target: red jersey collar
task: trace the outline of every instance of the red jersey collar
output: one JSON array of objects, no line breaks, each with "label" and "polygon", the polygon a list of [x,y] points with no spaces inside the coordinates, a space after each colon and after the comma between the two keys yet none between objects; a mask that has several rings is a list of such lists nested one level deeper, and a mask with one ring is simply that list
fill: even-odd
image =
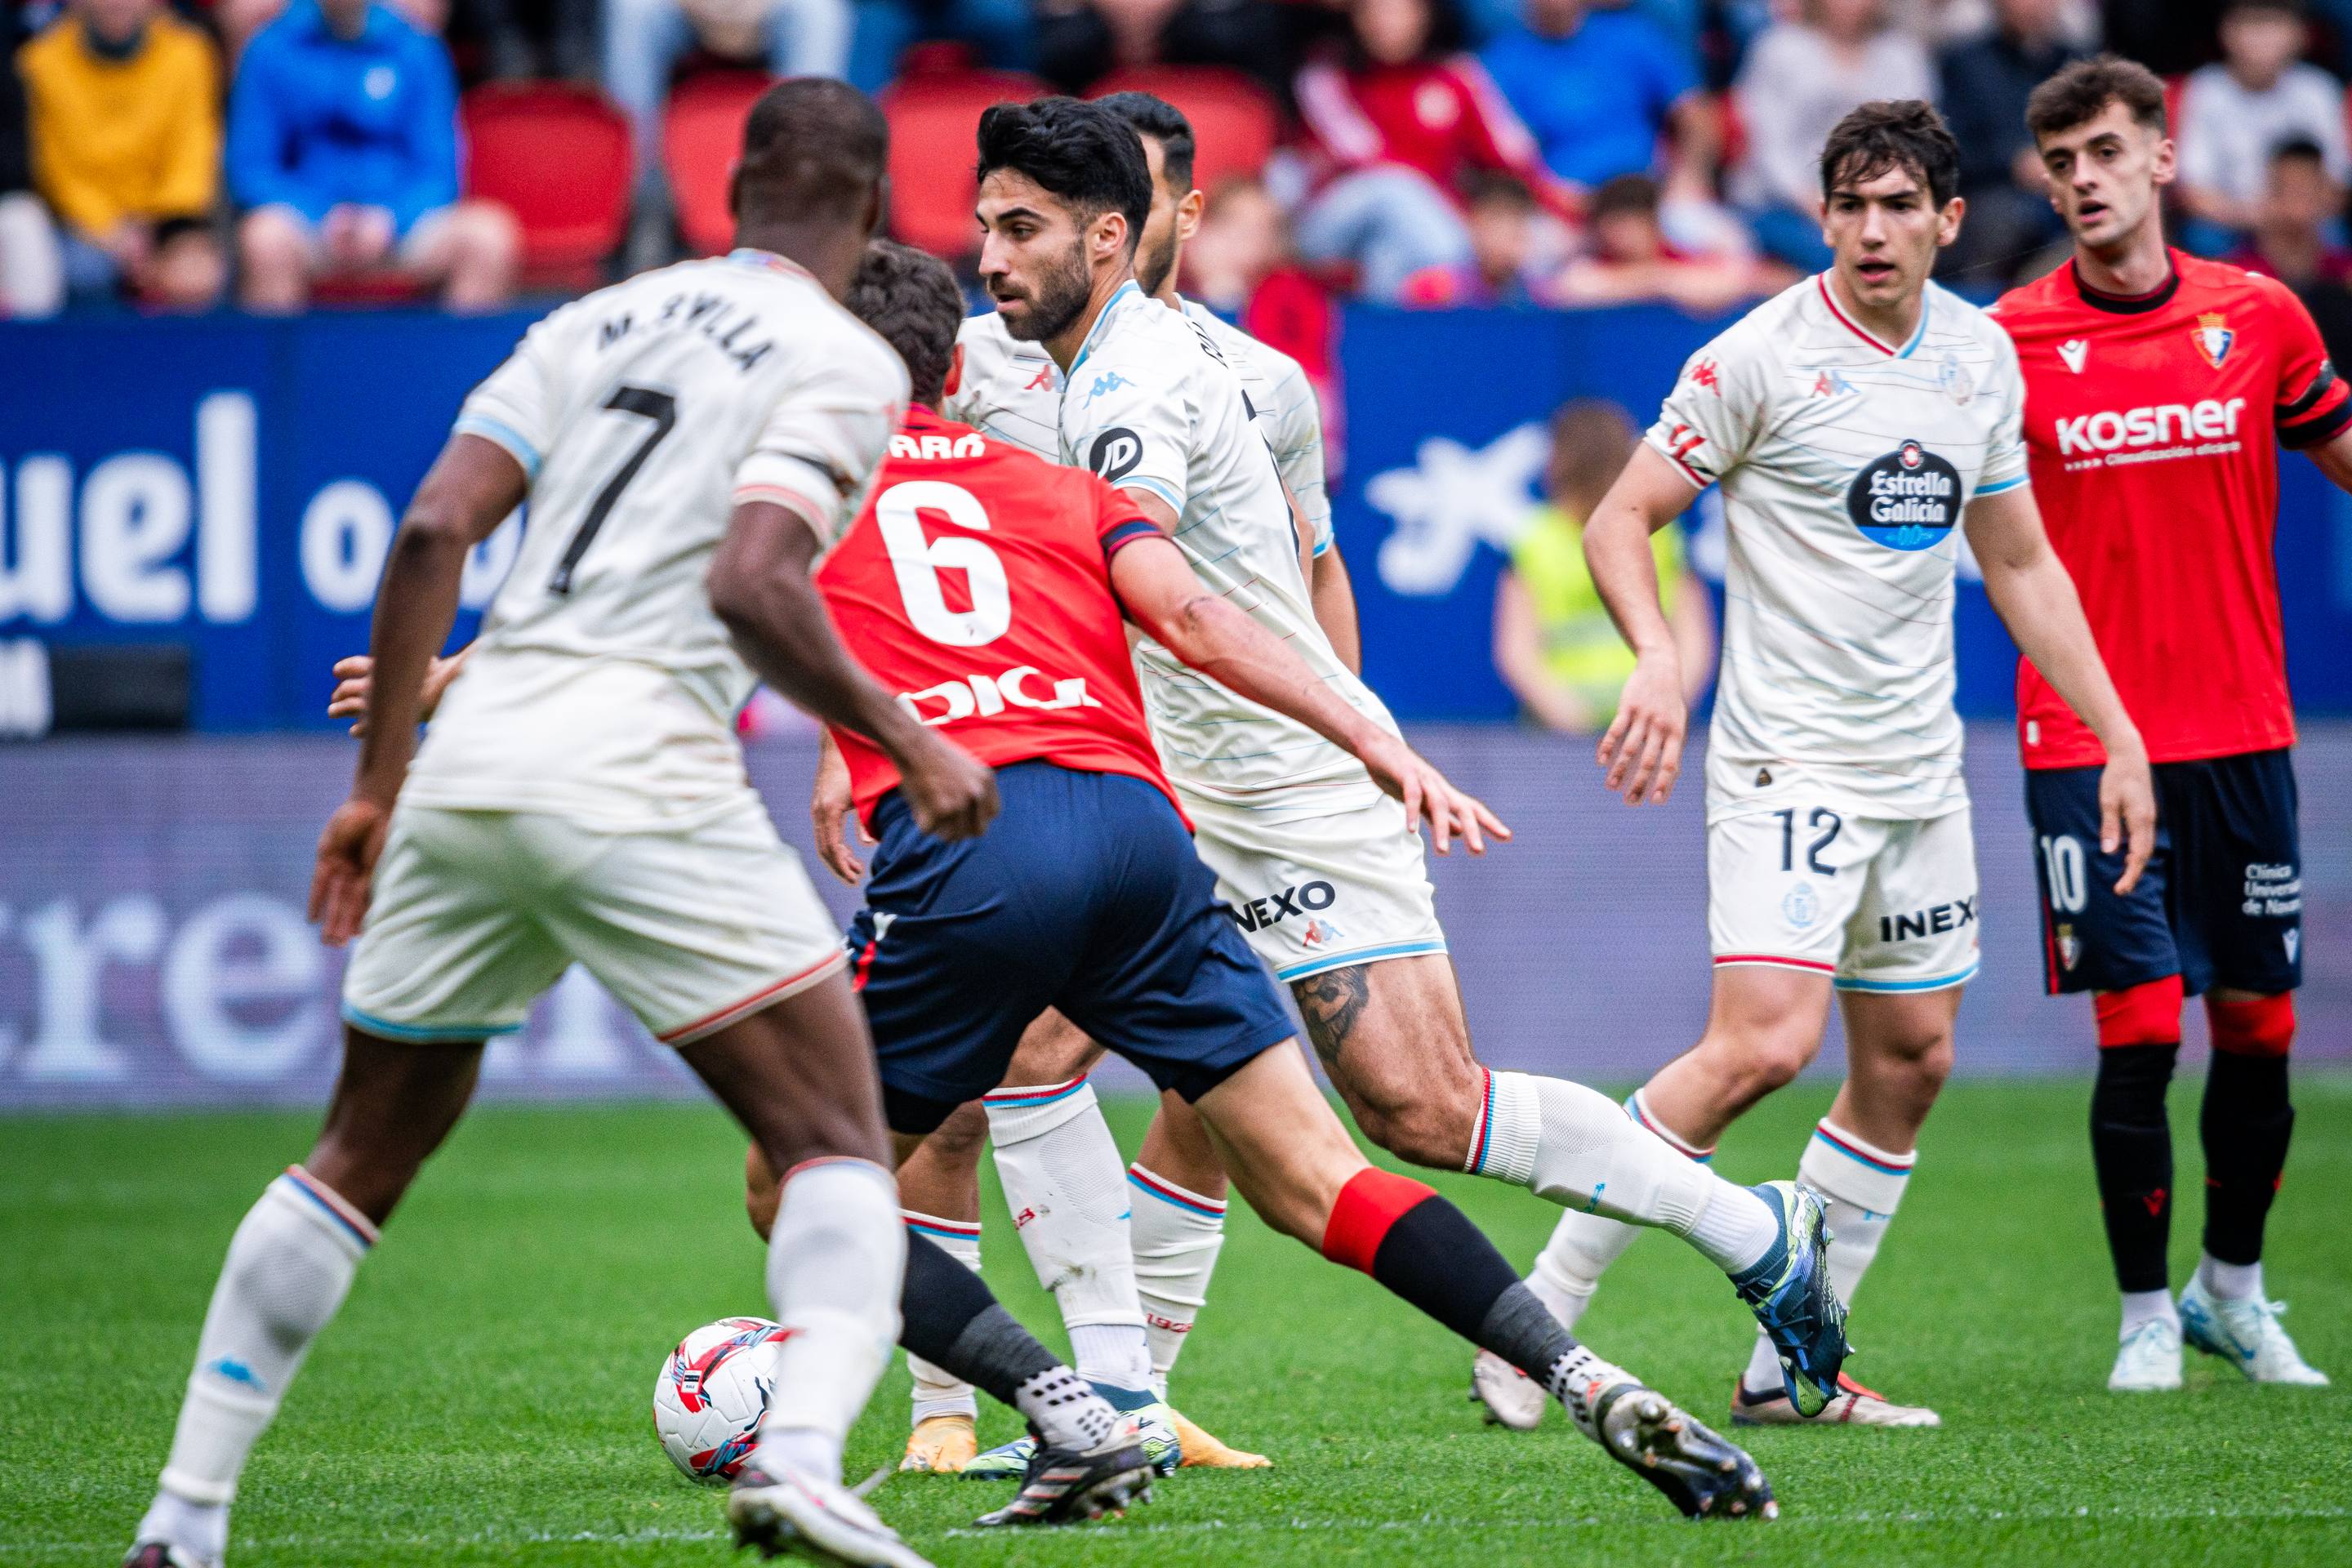
[{"label": "red jersey collar", "polygon": [[2069,260],[2068,272],[2079,298],[2091,308],[2114,314],[2139,314],[2156,310],[2169,303],[2181,287],[2182,279],[2178,254],[2167,248],[2168,269],[2166,279],[2154,289],[2137,295],[2126,296],[2112,294],[2094,289],[2083,279],[2078,260]]}]

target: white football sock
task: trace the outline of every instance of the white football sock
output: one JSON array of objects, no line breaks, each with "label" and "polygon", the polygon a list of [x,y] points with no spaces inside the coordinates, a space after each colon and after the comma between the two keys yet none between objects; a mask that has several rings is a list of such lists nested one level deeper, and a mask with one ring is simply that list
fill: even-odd
[{"label": "white football sock", "polygon": [[1134,1203],[1130,1228],[1137,1286],[1146,1317],[1153,1389],[1165,1399],[1169,1377],[1202,1305],[1224,1237],[1225,1202],[1186,1189],[1138,1163],[1128,1169]]},{"label": "white football sock", "polygon": [[[1901,1200],[1916,1157],[1916,1152],[1897,1154],[1876,1147],[1825,1118],[1819,1122],[1801,1158],[1797,1179],[1821,1194],[1832,1239],[1826,1251],[1832,1280],[1841,1300],[1850,1308]],[[1784,1378],[1777,1352],[1759,1330],[1744,1382],[1752,1392],[1781,1387]]]},{"label": "white football sock", "polygon": [[2220,1300],[2243,1300],[2263,1296],[2263,1273],[2261,1261],[2249,1265],[2236,1265],[2223,1262],[2209,1254],[2201,1254],[2199,1274],[2207,1289]]},{"label": "white football sock", "polygon": [[[961,1415],[977,1420],[977,1399],[973,1385],[909,1352],[907,1358],[911,1378],[911,1422],[917,1424],[938,1415]],[[982,1270],[981,1224],[948,1219],[901,1209],[903,1224],[922,1233],[955,1259],[977,1274]]]},{"label": "white football sock", "polygon": [[1136,1391],[1149,1391],[1150,1362],[1130,1244],[1129,1188],[1122,1159],[1104,1122],[1092,1085],[1082,1079],[1063,1085],[1002,1089],[984,1098],[994,1159],[1017,1229],[1041,1285],[1055,1295],[1082,1375]]},{"label": "white football sock", "polygon": [[[274,1416],[315,1337],[333,1317],[377,1234],[375,1226],[348,1202],[296,1165],[270,1184],[235,1232],[201,1331],[194,1367],[160,1485],[163,1491],[214,1516],[224,1537],[229,1503],[249,1450]],[[201,1528],[202,1514],[164,1507],[168,1521]],[[221,1542],[183,1542],[164,1536],[217,1561]]]},{"label": "white football sock", "polygon": [[1727,1273],[1738,1273],[1765,1258],[1781,1230],[1770,1206],[1749,1190],[1726,1183],[1626,1117],[1619,1107],[1596,1091],[1562,1079],[1505,1072],[1487,1074],[1487,1090],[1465,1169],[1528,1188],[1574,1211],[1668,1229],[1683,1236]]},{"label": "white football sock", "polygon": [[2178,1310],[2172,1296],[2168,1288],[2140,1292],[2124,1292],[2121,1297],[2121,1322],[2118,1338],[2128,1338],[2132,1332],[2150,1321],[2168,1321],[2178,1331],[2179,1324]]},{"label": "white football sock", "polygon": [[[1597,1215],[1568,1211],[1561,1215],[1551,1236],[1527,1279],[1527,1284],[1559,1321],[1572,1331],[1589,1306],[1602,1274],[1641,1234],[1641,1228]],[[1639,1089],[1624,1102],[1625,1115],[1700,1165],[1711,1162],[1715,1149],[1693,1146],[1654,1120]]]},{"label": "white football sock", "polygon": [[785,1173],[770,1245],[766,1280],[775,1320],[793,1332],[781,1343],[757,1457],[839,1482],[841,1441],[864,1407],[888,1361],[900,1327],[899,1302],[905,1271],[906,1239],[893,1173],[868,1161],[835,1157],[806,1163]]}]

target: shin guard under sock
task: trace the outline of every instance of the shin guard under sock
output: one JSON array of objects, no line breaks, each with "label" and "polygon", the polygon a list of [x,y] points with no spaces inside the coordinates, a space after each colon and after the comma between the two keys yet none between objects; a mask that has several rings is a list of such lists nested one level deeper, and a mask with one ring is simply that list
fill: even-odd
[{"label": "shin guard under sock", "polygon": [[2177,1043],[2106,1046],[2099,1051],[2098,1074],[2091,1101],[2090,1129],[2103,1216],[2119,1289],[2128,1294],[2168,1288],[2167,1255],[2172,1199],[2173,1159],[2164,1100],[2179,1051]]}]

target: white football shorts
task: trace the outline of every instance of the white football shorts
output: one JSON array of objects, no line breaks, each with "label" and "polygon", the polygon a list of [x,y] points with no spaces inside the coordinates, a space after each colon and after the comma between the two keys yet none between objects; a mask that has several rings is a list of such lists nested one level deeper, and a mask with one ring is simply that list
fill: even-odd
[{"label": "white football shorts", "polygon": [[740,808],[672,832],[593,829],[552,814],[400,806],[374,876],[370,910],[343,983],[343,1017],[363,1031],[400,1042],[471,1041],[520,1028],[533,1002],[577,961],[667,1045],[685,1046],[822,980],[846,963],[840,930],[755,796]]},{"label": "white football shorts", "polygon": [[1712,822],[1708,826],[1709,934],[1715,965],[1767,964],[1832,975],[1839,990],[1877,993],[1929,991],[1959,985],[1978,968],[1978,887],[1969,811],[1965,808],[1926,820],[1864,818],[1825,805],[1743,815]]},{"label": "white football shorts", "polygon": [[1385,959],[1447,952],[1424,862],[1423,838],[1410,831],[1401,804],[1372,789],[1286,793],[1248,807],[1182,793],[1183,808],[1194,824],[1196,851],[1218,878],[1217,896],[1232,908],[1247,941],[1285,984],[1334,969]]}]

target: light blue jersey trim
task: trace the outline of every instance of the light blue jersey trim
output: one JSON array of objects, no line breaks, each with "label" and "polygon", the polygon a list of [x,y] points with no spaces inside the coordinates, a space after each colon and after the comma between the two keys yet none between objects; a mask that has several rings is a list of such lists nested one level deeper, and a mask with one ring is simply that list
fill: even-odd
[{"label": "light blue jersey trim", "polygon": [[1917,993],[1950,988],[1964,984],[1977,973],[1979,965],[1972,962],[1963,970],[1941,976],[1913,980],[1883,981],[1856,978],[1838,977],[1834,982],[1835,990],[1874,994]]},{"label": "light blue jersey trim", "polygon": [[1923,291],[1919,321],[1911,339],[1896,355],[1896,359],[1908,359],[1925,341],[1932,310],[1932,289]]},{"label": "light blue jersey trim", "polygon": [[1146,477],[1138,476],[1121,479],[1117,488],[1122,489],[1134,488],[1146,489],[1163,501],[1181,517],[1183,508],[1181,502],[1163,482]]},{"label": "light blue jersey trim", "polygon": [[411,1026],[396,1024],[370,1016],[347,1003],[341,1009],[342,1019],[365,1032],[400,1042],[458,1044],[518,1033],[525,1026],[521,1022],[501,1025]]},{"label": "light blue jersey trim", "polygon": [[1142,297],[1139,286],[1132,278],[1119,286],[1104,307],[1066,374],[1066,381],[1072,376],[1089,355],[1097,339],[1111,318],[1121,307],[1122,302],[1131,294],[1138,298]]},{"label": "light blue jersey trim", "polygon": [[1448,950],[1444,939],[1438,938],[1396,943],[1322,957],[1277,970],[1276,979],[1288,983],[1336,969],[1383,959],[1444,952]]},{"label": "light blue jersey trim", "polygon": [[1990,485],[1980,485],[1975,493],[1978,498],[2004,493],[2029,483],[2029,476],[2020,475],[2009,479]]},{"label": "light blue jersey trim", "polygon": [[471,434],[491,441],[508,451],[524,469],[528,479],[535,479],[541,462],[541,455],[533,445],[510,426],[496,419],[477,413],[463,415],[455,424],[453,434]]}]

